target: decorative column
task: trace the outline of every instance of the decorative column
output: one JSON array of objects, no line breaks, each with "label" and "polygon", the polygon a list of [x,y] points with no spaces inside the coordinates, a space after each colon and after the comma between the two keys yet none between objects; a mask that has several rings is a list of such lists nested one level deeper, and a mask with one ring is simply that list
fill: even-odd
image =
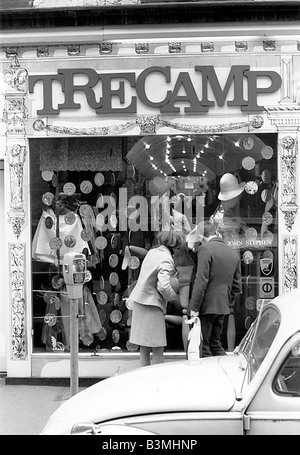
[{"label": "decorative column", "polygon": [[25,124],[28,118],[28,114],[25,102],[25,98],[26,92],[20,89],[20,85],[24,84],[28,75],[26,69],[21,68],[16,55],[12,56],[10,68],[3,72],[4,79],[9,88],[4,94],[5,98],[5,104],[3,116],[3,120],[6,124],[6,156],[8,161],[10,173],[10,192],[11,196],[10,200],[9,223],[12,224],[14,235],[18,238],[21,232],[21,228],[24,223],[25,217],[23,194],[23,169],[26,157],[26,135]]},{"label": "decorative column", "polygon": [[298,237],[295,233],[297,232],[297,218],[298,208],[297,191],[299,170],[297,165],[298,145],[298,133],[300,126],[300,106],[297,102],[296,97],[296,91],[295,83],[297,71],[293,57],[294,56],[286,55],[281,58],[281,74],[282,78],[281,97],[280,103],[267,109],[268,116],[272,125],[275,125],[278,131],[278,154],[279,180],[280,178],[278,201],[280,210],[278,215],[280,236],[278,236],[279,255],[282,261],[282,293],[297,288],[298,284],[297,272],[298,268]]},{"label": "decorative column", "polygon": [[[8,233],[8,240],[14,237],[18,240],[22,232],[22,227],[25,223],[24,194],[24,168],[27,152],[26,131],[25,127],[28,116],[27,110],[25,102],[26,91],[20,87],[25,84],[28,74],[26,69],[21,68],[16,51],[12,53],[7,51],[7,57],[11,59],[10,68],[3,70],[3,77],[6,84],[6,88],[4,92],[4,105],[3,120],[6,125],[6,158],[9,171],[9,202],[8,221],[12,226],[12,234]],[[9,253],[9,284],[10,306],[10,360],[26,360],[28,356],[28,343],[26,331],[26,318],[25,267],[25,243],[13,240],[8,243]]]}]

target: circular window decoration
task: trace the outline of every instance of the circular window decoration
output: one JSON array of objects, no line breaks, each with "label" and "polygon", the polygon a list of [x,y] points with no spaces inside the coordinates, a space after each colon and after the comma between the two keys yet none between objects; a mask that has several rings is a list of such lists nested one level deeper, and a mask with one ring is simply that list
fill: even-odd
[{"label": "circular window decoration", "polygon": [[100,172],[98,172],[94,177],[94,181],[95,185],[100,186],[104,185],[105,179],[104,175]]},{"label": "circular window decoration", "polygon": [[79,211],[81,216],[83,217],[87,217],[93,215],[93,211],[92,207],[88,204],[84,204],[80,206]]},{"label": "circular window decoration", "polygon": [[254,240],[256,239],[258,234],[257,233],[257,232],[255,228],[248,228],[245,232],[245,236],[247,239],[248,240]]},{"label": "circular window decoration", "polygon": [[263,170],[261,175],[262,181],[263,183],[267,184],[271,183],[271,172],[269,170],[265,169],[266,170]]},{"label": "circular window decoration", "polygon": [[271,199],[272,195],[270,190],[266,189],[264,189],[261,193],[261,198],[263,202],[267,203]]},{"label": "circular window decoration", "polygon": [[245,301],[245,308],[249,310],[254,310],[255,308],[255,298],[252,296],[248,297],[247,297]]},{"label": "circular window decoration", "polygon": [[246,156],[242,161],[242,167],[247,170],[252,170],[255,166],[255,160],[250,156]]},{"label": "circular window decoration", "polygon": [[261,153],[261,154],[263,158],[268,160],[272,158],[274,153],[273,148],[269,146],[266,146],[262,148]]},{"label": "circular window decoration", "polygon": [[106,319],[106,313],[104,309],[102,307],[99,312],[99,316],[101,324],[105,324],[104,323]]},{"label": "circular window decoration", "polygon": [[99,291],[96,295],[97,301],[100,305],[104,305],[106,304],[108,300],[108,296],[107,296],[106,292],[102,291]]},{"label": "circular window decoration", "polygon": [[83,344],[83,345],[88,346],[89,346],[93,343],[94,339],[93,335],[88,333],[86,335],[85,333],[81,339]]},{"label": "circular window decoration", "polygon": [[244,263],[248,265],[252,263],[253,261],[253,253],[250,251],[248,250],[243,253],[243,259]]},{"label": "circular window decoration", "polygon": [[88,194],[92,191],[93,187],[92,183],[90,181],[86,180],[85,180],[83,181],[82,181],[80,185],[80,189],[83,194]]},{"label": "circular window decoration", "polygon": [[97,198],[96,203],[96,208],[102,208],[104,205],[104,198],[102,194],[100,193]]},{"label": "circular window decoration", "polygon": [[45,170],[47,171],[42,171],[42,179],[45,181],[51,181],[53,177],[53,171]]},{"label": "circular window decoration", "polygon": [[64,238],[64,243],[66,247],[70,248],[74,248],[76,244],[76,240],[74,236],[73,235],[69,235]]},{"label": "circular window decoration", "polygon": [[47,229],[51,229],[52,228],[54,223],[53,224],[53,219],[49,216],[45,218],[45,225]]},{"label": "circular window decoration", "polygon": [[107,239],[103,236],[98,236],[95,240],[95,245],[98,249],[102,250],[106,248],[107,244]]},{"label": "circular window decoration", "polygon": [[112,323],[118,323],[120,322],[122,318],[122,312],[116,309],[112,311],[110,315],[110,319]]},{"label": "circular window decoration", "polygon": [[115,229],[117,227],[118,221],[117,217],[115,213],[113,213],[110,217],[110,223],[112,228]]},{"label": "circular window decoration", "polygon": [[262,216],[262,220],[267,226],[271,225],[273,221],[273,217],[271,213],[269,212],[265,212]]},{"label": "circular window decoration", "polygon": [[254,141],[252,137],[248,136],[250,137],[246,137],[243,141],[243,146],[245,150],[250,150],[252,149],[254,145]]},{"label": "circular window decoration", "polygon": [[109,257],[109,265],[114,268],[118,265],[118,256],[115,254],[111,254]]},{"label": "circular window decoration", "polygon": [[258,191],[258,184],[254,181],[248,181],[245,186],[245,190],[248,194],[253,195]]},{"label": "circular window decoration", "polygon": [[128,263],[128,267],[133,270],[135,270],[140,266],[140,262],[139,258],[135,256],[131,256],[131,257]]},{"label": "circular window decoration", "polygon": [[100,276],[99,283],[100,283],[100,287],[103,291],[105,285],[105,281],[103,276]]},{"label": "circular window decoration", "polygon": [[103,327],[101,327],[98,333],[98,339],[99,337],[100,341],[104,341],[106,339],[107,335],[107,330]]},{"label": "circular window decoration", "polygon": [[117,344],[119,342],[120,338],[120,334],[119,330],[115,329],[112,332],[112,339],[115,344]]},{"label": "circular window decoration", "polygon": [[119,236],[117,234],[113,234],[111,238],[110,244],[111,242],[111,247],[112,249],[116,249],[118,245],[119,241]]},{"label": "circular window decoration", "polygon": [[44,322],[50,327],[54,326],[56,324],[57,320],[57,316],[51,313],[47,313],[44,317]]},{"label": "circular window decoration", "polygon": [[105,223],[105,218],[102,213],[99,213],[96,217],[96,227],[98,231],[101,231]]},{"label": "circular window decoration", "polygon": [[263,253],[262,257],[265,258],[274,259],[274,255],[272,251],[270,250],[265,250]]},{"label": "circular window decoration", "polygon": [[115,306],[119,303],[120,299],[120,297],[119,293],[118,293],[115,292],[111,294],[110,298],[110,302]]},{"label": "circular window decoration", "polygon": [[58,178],[56,174],[53,174],[52,181],[52,185],[53,187],[57,187],[58,183]]},{"label": "circular window decoration", "polygon": [[110,177],[110,184],[111,186],[115,186],[116,180],[115,174],[113,172]]},{"label": "circular window decoration", "polygon": [[91,240],[92,238],[92,231],[89,229],[83,229],[81,232],[80,237],[81,235],[82,240],[87,242]]},{"label": "circular window decoration", "polygon": [[118,284],[119,280],[118,274],[116,272],[112,272],[109,277],[109,281],[112,286],[116,286]]},{"label": "circular window decoration", "polygon": [[268,230],[266,231],[262,234],[262,238],[270,243],[272,243],[274,239],[274,236],[272,232]]},{"label": "circular window decoration", "polygon": [[68,225],[70,225],[74,224],[76,220],[76,216],[74,212],[70,211],[68,211],[64,216],[65,223]]},{"label": "circular window decoration", "polygon": [[135,169],[133,165],[132,164],[128,164],[130,165],[127,165],[126,174],[128,179],[134,179],[135,175]]},{"label": "circular window decoration", "polygon": [[42,197],[42,201],[45,205],[50,206],[52,203],[54,198],[54,194],[50,192],[45,192],[47,193],[44,193]]},{"label": "circular window decoration", "polygon": [[71,182],[67,182],[63,187],[63,192],[68,196],[70,196],[74,195],[76,190],[76,186]]},{"label": "circular window decoration", "polygon": [[52,250],[59,250],[57,249],[61,248],[62,244],[62,240],[60,239],[61,238],[55,237],[50,240],[49,245]]}]

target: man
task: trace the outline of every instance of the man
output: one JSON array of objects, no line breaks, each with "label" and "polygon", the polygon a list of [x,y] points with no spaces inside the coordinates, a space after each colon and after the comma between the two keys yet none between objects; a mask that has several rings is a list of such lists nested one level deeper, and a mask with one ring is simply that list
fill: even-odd
[{"label": "man", "polygon": [[205,221],[201,226],[203,237],[197,253],[198,257],[197,270],[191,298],[189,303],[190,317],[196,316],[200,316],[203,340],[202,357],[221,355],[227,355],[220,340],[225,316],[230,313],[230,306],[233,306],[236,298],[241,291],[241,270],[240,259],[236,251],[225,244],[221,238],[216,235],[216,227],[209,221]]}]

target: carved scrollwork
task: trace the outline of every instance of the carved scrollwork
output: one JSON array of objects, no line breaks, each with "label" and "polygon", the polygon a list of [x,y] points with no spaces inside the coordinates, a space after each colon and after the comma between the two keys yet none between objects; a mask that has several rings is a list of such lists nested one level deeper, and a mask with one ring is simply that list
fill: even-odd
[{"label": "carved scrollwork", "polygon": [[11,321],[12,325],[11,338],[11,358],[23,360],[27,357],[27,347],[25,325],[25,310],[26,306],[25,295],[25,245],[22,243],[9,244],[10,262],[10,282],[12,303],[11,308]]},{"label": "carved scrollwork", "polygon": [[283,261],[284,259],[283,268],[284,272],[283,283],[284,292],[297,288],[297,245],[297,236],[284,236],[283,241]]},{"label": "carved scrollwork", "polygon": [[21,228],[24,223],[25,215],[23,207],[24,203],[23,198],[23,170],[26,157],[26,147],[19,144],[15,144],[7,147],[6,154],[8,159],[10,176],[10,205],[11,209],[8,214],[9,216],[9,221],[12,225],[14,234],[18,238],[21,232]]},{"label": "carved scrollwork", "polygon": [[25,68],[21,68],[16,54],[13,54],[11,58],[11,64],[9,68],[3,72],[3,76],[6,83],[10,86],[12,90],[16,90],[21,91],[20,86],[24,84],[26,81],[28,76],[28,72]]},{"label": "carved scrollwork", "polygon": [[296,144],[294,138],[290,136],[286,136],[281,140],[282,152],[280,156],[281,167],[282,183],[282,195],[281,193],[282,203],[280,207],[284,215],[285,223],[287,230],[290,232],[294,223],[296,214],[298,209],[297,201],[296,188],[296,167],[297,155]]},{"label": "carved scrollwork", "polygon": [[140,134],[156,134],[156,127],[159,121],[159,116],[155,115],[138,115],[136,118],[136,122],[140,127]]}]

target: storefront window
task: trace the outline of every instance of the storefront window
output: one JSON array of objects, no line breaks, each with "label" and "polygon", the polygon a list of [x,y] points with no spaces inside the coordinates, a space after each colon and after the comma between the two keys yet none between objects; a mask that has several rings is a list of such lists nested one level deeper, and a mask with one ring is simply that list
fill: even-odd
[{"label": "storefront window", "polygon": [[[156,233],[169,220],[187,233],[204,219],[212,219],[225,242],[240,253],[242,268],[243,291],[234,308],[235,326],[233,331],[225,326],[224,337],[226,346],[228,335],[237,344],[256,317],[260,304],[278,294],[277,207],[277,135],[268,134],[218,134],[214,135],[164,135],[137,137],[86,137],[30,139],[30,181],[32,232],[32,285],[34,352],[63,352],[69,350],[70,319],[70,305],[64,281],[62,267],[64,254],[73,251],[84,253],[88,261],[88,273],[79,305],[79,352],[137,352],[139,347],[129,343],[131,311],[126,305],[127,298],[138,276],[143,259],[147,251],[156,244]],[[168,316],[178,316],[166,319],[168,344],[166,351],[182,351],[181,322],[182,311],[172,302],[168,302]],[[196,266],[196,252],[189,248],[189,256]]]}]

